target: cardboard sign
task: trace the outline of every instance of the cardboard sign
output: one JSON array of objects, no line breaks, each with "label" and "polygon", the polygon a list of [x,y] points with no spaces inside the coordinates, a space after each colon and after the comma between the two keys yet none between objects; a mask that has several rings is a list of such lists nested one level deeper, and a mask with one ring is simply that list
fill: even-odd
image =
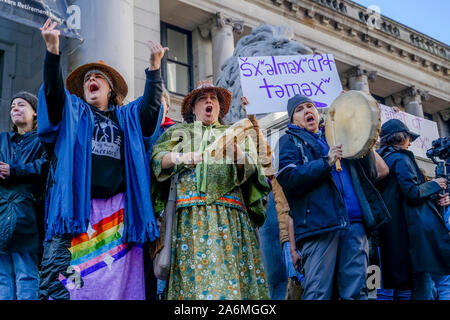
[{"label": "cardboard sign", "polygon": [[77,5],[68,6],[66,0],[13,0],[0,0],[0,16],[7,19],[36,28],[40,28],[48,18],[50,18],[58,23],[58,30],[60,30],[62,35],[82,40],[82,38],[74,26],[72,21],[79,12],[75,12],[80,9]]},{"label": "cardboard sign", "polygon": [[287,101],[296,94],[302,94],[310,97],[315,103],[318,108],[330,106],[336,97],[342,93],[342,87],[332,54],[315,54],[313,55],[279,56],[245,57],[239,57],[240,75],[242,91],[244,96],[248,98],[249,104],[246,109],[248,114],[256,114],[286,111]]},{"label": "cardboard sign", "polygon": [[394,112],[393,108],[380,104],[381,112],[381,119],[383,123],[391,119],[397,119],[402,121],[409,129],[411,131],[420,135],[411,145],[408,150],[412,151],[415,155],[423,158],[427,158],[426,151],[432,147],[432,141],[433,141],[439,138],[439,135],[436,122],[432,121],[403,112]]}]

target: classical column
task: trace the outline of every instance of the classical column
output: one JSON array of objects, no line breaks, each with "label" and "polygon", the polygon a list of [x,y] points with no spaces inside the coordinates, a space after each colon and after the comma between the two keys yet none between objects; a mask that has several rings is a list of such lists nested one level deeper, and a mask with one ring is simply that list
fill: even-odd
[{"label": "classical column", "polygon": [[192,35],[193,49],[194,71],[194,77],[195,81],[202,80],[209,80],[213,81],[213,53],[211,37],[210,36],[211,26],[208,22],[207,24],[200,25],[193,31]]},{"label": "classical column", "polygon": [[207,25],[211,26],[210,27],[210,33],[212,41],[212,53],[213,71],[214,83],[217,80],[221,72],[221,68],[224,62],[233,55],[234,49],[234,37],[233,32],[241,33],[243,29],[243,21],[240,21],[225,17],[219,12],[211,19],[206,26],[202,25],[202,35],[203,37],[207,36]]},{"label": "classical column", "polygon": [[349,90],[358,90],[370,93],[369,85],[368,80],[373,81],[376,79],[377,71],[370,71],[363,69],[358,65],[345,72],[348,80],[347,86],[348,85]]},{"label": "classical column", "polygon": [[[75,47],[80,44],[74,43],[73,53],[69,56],[69,71],[83,64],[99,60],[103,60],[118,71],[123,76],[127,83],[128,87],[128,93],[126,101],[134,100],[134,17],[133,12],[134,4],[134,0],[74,0],[73,3],[81,7],[81,28],[80,32],[85,41],[77,48]],[[144,69],[138,71],[144,73]]]},{"label": "classical column", "polygon": [[402,91],[400,94],[402,98],[402,103],[404,107],[406,112],[419,117],[424,117],[422,102],[422,100],[428,100],[428,93],[417,89],[413,86]]},{"label": "classical column", "polygon": [[446,124],[449,122],[450,118],[450,109],[446,109],[435,113],[434,115],[433,113],[433,119],[437,124],[438,130],[440,137],[445,137],[450,136],[450,127]]}]

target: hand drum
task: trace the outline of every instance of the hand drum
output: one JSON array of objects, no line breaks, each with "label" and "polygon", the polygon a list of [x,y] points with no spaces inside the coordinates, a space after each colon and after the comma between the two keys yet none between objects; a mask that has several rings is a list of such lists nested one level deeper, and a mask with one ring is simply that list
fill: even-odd
[{"label": "hand drum", "polygon": [[352,90],[344,93],[337,97],[329,108],[328,117],[325,126],[325,132],[326,138],[330,146],[342,144],[343,148],[343,158],[350,159],[355,159],[363,157],[375,144],[378,138],[381,127],[381,118],[380,109],[377,101],[370,95],[361,91]]},{"label": "hand drum", "polygon": [[253,125],[249,119],[245,118],[235,123],[223,132],[223,134],[219,137],[205,149],[204,154],[208,154],[217,161],[223,158],[225,148],[234,148],[234,142],[237,142],[238,145],[244,140],[247,135],[249,130],[253,128]]}]

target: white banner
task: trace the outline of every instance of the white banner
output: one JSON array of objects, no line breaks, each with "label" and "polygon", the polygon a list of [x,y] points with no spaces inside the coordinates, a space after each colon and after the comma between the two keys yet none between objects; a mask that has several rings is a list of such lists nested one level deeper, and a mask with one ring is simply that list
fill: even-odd
[{"label": "white banner", "polygon": [[426,159],[426,151],[432,147],[432,141],[433,141],[439,138],[439,135],[436,122],[432,121],[403,112],[396,113],[393,108],[380,104],[381,112],[381,119],[383,123],[391,119],[397,119],[402,121],[409,129],[411,131],[420,135],[411,145],[408,149],[416,155]]},{"label": "white banner", "polygon": [[336,97],[342,93],[342,87],[333,56],[330,54],[315,54],[313,55],[279,56],[245,57],[239,57],[241,85],[244,96],[248,98],[249,104],[246,109],[248,114],[253,114],[268,113],[286,111],[287,101],[296,94],[302,94],[310,97],[315,103],[318,108],[323,107],[329,107]]}]

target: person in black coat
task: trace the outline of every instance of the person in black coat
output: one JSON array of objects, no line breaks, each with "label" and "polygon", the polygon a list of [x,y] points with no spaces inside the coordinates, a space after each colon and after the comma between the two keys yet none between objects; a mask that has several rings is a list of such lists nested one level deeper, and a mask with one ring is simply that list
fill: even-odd
[{"label": "person in black coat", "polygon": [[450,274],[450,235],[438,210],[438,206],[444,206],[450,203],[448,194],[438,194],[446,188],[446,178],[437,178],[427,182],[416,162],[413,153],[407,150],[411,143],[419,136],[411,131],[400,120],[392,119],[383,124],[380,136],[381,147],[378,151],[389,167],[390,172],[387,178],[379,182],[378,187],[392,216],[392,220],[379,229],[380,254],[383,284],[384,288],[401,290],[412,289],[412,299],[427,300],[436,298],[436,282],[445,275]]},{"label": "person in black coat", "polygon": [[[279,168],[277,179],[282,187],[288,201],[294,224],[295,242],[303,256],[299,268],[305,278],[302,285],[304,289],[303,299],[326,300],[336,297],[343,299],[368,299],[368,291],[366,277],[369,251],[367,235],[389,220],[390,216],[380,195],[373,184],[378,178],[387,176],[388,168],[382,159],[372,149],[364,158],[356,160],[342,160],[342,172],[336,172],[335,161],[342,157],[342,145],[329,147],[322,131],[319,127],[319,115],[314,103],[309,97],[297,95],[289,99],[287,108],[290,121],[287,132],[279,141]],[[294,256],[292,261],[296,264]]]},{"label": "person in black coat", "polygon": [[13,124],[13,131],[0,133],[0,300],[35,300],[38,296],[38,255],[40,248],[40,242],[38,228],[39,222],[44,220],[42,215],[43,209],[41,198],[47,170],[48,162],[46,153],[38,138],[36,131],[36,115],[37,97],[27,92],[20,92],[12,98],[10,114]]}]

